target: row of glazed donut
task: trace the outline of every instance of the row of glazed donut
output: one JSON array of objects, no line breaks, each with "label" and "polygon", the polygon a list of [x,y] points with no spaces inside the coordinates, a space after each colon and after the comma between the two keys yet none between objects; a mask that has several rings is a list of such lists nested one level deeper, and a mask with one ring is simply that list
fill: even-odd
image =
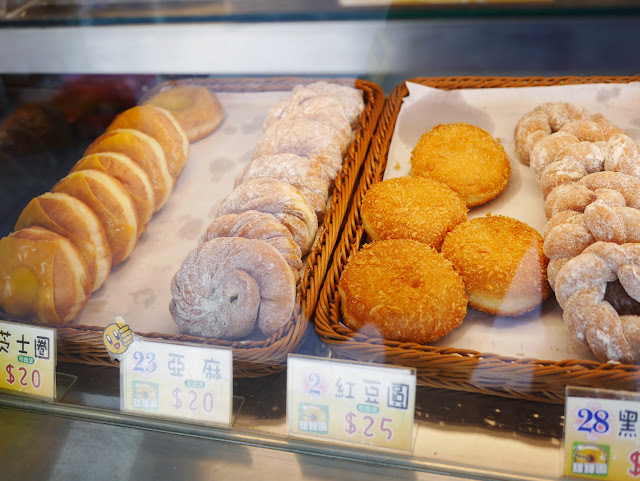
[{"label": "row of glazed donut", "polygon": [[353,137],[352,126],[356,125],[364,106],[362,92],[354,88],[326,82],[317,82],[304,86],[296,86],[291,95],[270,109],[250,162],[237,178],[232,192],[218,204],[216,217],[201,238],[197,248],[189,253],[171,282],[172,299],[169,311],[183,333],[201,337],[234,340],[245,338],[258,329],[266,337],[273,335],[290,320],[294,309],[303,256],[309,252],[315,240],[319,222],[324,216],[331,187],[342,166],[344,156]]},{"label": "row of glazed donut", "polygon": [[169,111],[145,104],[128,110],[116,117],[104,133],[90,145],[68,175],[55,184],[50,191],[31,200],[23,210],[16,223],[14,232],[0,241],[0,306],[7,313],[20,319],[46,324],[68,323],[78,314],[91,295],[103,285],[112,269],[130,256],[154,213],[166,202],[187,160],[189,149],[189,142],[181,126]]}]

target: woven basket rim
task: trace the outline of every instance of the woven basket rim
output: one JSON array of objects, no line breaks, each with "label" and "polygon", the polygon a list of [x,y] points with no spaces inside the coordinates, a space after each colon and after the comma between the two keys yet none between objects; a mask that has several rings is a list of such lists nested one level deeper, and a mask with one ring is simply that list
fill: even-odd
[{"label": "woven basket rim", "polygon": [[[625,83],[640,81],[640,76],[621,76],[617,77],[595,76],[585,77],[573,76],[551,77],[474,77],[418,77],[409,79],[394,88],[387,99],[365,165],[361,181],[355,193],[352,208],[348,215],[345,228],[334,258],[332,269],[327,276],[315,318],[315,328],[320,337],[334,348],[340,357],[355,359],[368,359],[419,368],[436,366],[440,370],[451,369],[453,374],[462,374],[466,371],[480,369],[489,373],[493,369],[503,370],[505,378],[510,372],[533,376],[543,384],[549,378],[554,384],[557,379],[582,383],[581,375],[593,375],[597,380],[619,377],[623,380],[640,380],[640,366],[575,359],[567,359],[559,361],[530,358],[509,357],[494,353],[448,347],[436,347],[369,337],[352,330],[340,322],[342,318],[338,305],[337,282],[350,253],[360,248],[364,234],[360,214],[361,201],[364,194],[372,184],[381,181],[385,168],[391,139],[403,99],[409,93],[405,82],[412,82],[445,90],[460,89],[540,86],[579,84],[584,83]],[[481,392],[502,396],[529,399],[540,401],[563,402],[563,394],[558,390],[554,392],[536,392],[535,388],[528,390],[524,388],[508,392],[498,386],[488,389],[470,384],[452,382],[442,375],[442,379],[423,377],[421,384],[450,389]]]}]

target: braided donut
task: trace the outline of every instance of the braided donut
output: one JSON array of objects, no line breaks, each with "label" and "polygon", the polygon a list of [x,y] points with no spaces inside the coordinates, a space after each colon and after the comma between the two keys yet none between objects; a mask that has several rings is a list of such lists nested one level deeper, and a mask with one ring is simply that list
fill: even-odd
[{"label": "braided donut", "polygon": [[603,362],[612,361],[627,363],[637,363],[640,359],[640,312],[636,310],[630,314],[620,314],[613,306],[634,305],[629,300],[612,299],[610,290],[607,285],[617,280],[625,292],[617,291],[613,297],[623,294],[640,303],[640,244],[634,243],[620,245],[606,242],[598,242],[586,248],[584,252],[570,260],[559,270],[555,283],[557,300],[564,311],[563,318],[566,325],[576,340],[589,346],[597,358]]},{"label": "braided donut", "polygon": [[559,130],[567,123],[576,120],[584,120],[588,118],[588,114],[585,109],[572,103],[562,102],[547,102],[537,107],[523,116],[516,125],[514,135],[516,152],[520,160],[529,166],[531,152],[535,144],[542,139]]},{"label": "braided donut", "polygon": [[555,291],[555,281],[557,273],[569,259],[578,255],[591,245],[598,241],[612,242],[618,244],[640,242],[640,180],[624,174],[609,172],[602,172],[587,175],[577,183],[560,186],[549,195],[545,204],[545,211],[550,219],[543,234],[544,240],[543,250],[549,261],[547,275],[551,286]]},{"label": "braided donut", "polygon": [[271,336],[290,320],[295,305],[296,287],[292,272],[282,256],[276,249],[264,241],[237,237],[221,237],[205,242],[189,253],[172,279],[170,287],[172,296],[169,308],[172,317],[183,333],[207,338],[226,339],[238,339],[246,336],[254,331],[256,324],[265,336]]}]

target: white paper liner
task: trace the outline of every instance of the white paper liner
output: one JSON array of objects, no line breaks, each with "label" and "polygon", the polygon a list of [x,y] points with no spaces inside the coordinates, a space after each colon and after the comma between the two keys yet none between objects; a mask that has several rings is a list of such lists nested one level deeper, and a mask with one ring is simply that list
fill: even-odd
[{"label": "white paper liner", "polygon": [[[511,162],[512,174],[506,189],[493,201],[470,209],[468,217],[473,218],[492,213],[516,218],[538,230],[542,234],[547,221],[543,210],[544,202],[537,183],[529,167],[521,162],[515,154],[513,132],[518,121],[525,114],[544,102],[563,101],[577,103],[592,113],[601,113],[616,125],[622,128],[637,142],[640,138],[640,83],[620,84],[590,84],[536,87],[442,90],[406,82],[410,94],[405,97],[399,113],[389,150],[385,179],[407,175],[410,169],[411,152],[421,135],[439,124],[464,122],[478,126],[486,130],[503,145]],[[515,318],[488,315],[470,308],[461,326],[436,342],[434,346],[467,349],[510,357],[558,361],[566,359],[583,359],[596,360],[589,348],[575,341],[563,323],[561,310],[553,294],[539,309]]]},{"label": "white paper liner", "polygon": [[218,204],[233,190],[235,178],[250,160],[253,149],[262,133],[262,126],[270,106],[291,94],[286,92],[216,93],[225,111],[225,120],[214,133],[192,145],[186,166],[165,206],[154,215],[131,256],[113,269],[104,285],[93,294],[79,315],[70,325],[106,327],[117,313],[122,315],[135,333],[157,332],[169,335],[180,334],[177,326],[171,318],[168,307],[171,299],[170,284],[172,278],[189,252],[195,248],[200,237],[214,218]]}]

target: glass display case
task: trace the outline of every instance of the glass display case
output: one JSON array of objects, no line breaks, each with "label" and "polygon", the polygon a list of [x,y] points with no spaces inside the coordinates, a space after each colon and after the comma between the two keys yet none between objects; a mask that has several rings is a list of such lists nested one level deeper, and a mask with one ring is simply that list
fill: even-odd
[{"label": "glass display case", "polygon": [[[0,327],[0,456],[7,474],[20,479],[240,478],[347,479],[351,478],[544,480],[563,479],[636,479],[640,474],[635,393],[638,389],[637,294],[639,181],[637,44],[640,39],[640,8],[632,1],[286,1],[20,2],[0,0],[0,314],[1,326],[38,325],[56,334],[54,399],[42,400],[12,390],[22,380],[36,390],[32,356],[9,361],[9,346],[18,347],[8,328]],[[508,219],[519,228],[497,225],[457,249],[453,239],[463,226]],[[488,291],[510,271],[496,309],[472,292],[478,270]],[[485,182],[498,170],[501,185],[481,201],[470,200],[461,192]],[[162,357],[163,377],[152,377],[160,351],[143,351],[144,342],[187,349]],[[419,145],[427,160],[447,141],[451,150],[420,174]],[[181,369],[203,352],[206,367],[183,378]],[[448,126],[466,131],[435,142],[430,136]],[[210,394],[203,386],[221,378],[230,392]],[[293,364],[307,360],[315,370],[298,378]],[[400,406],[412,416],[404,425],[389,413]],[[567,432],[589,431],[585,442],[567,442]],[[581,198],[572,205],[557,193],[571,189]],[[568,404],[568,391],[576,387],[584,404]],[[363,394],[359,403],[344,409],[354,389]],[[394,448],[389,441],[405,435],[409,447]],[[447,180],[434,180],[453,158]],[[532,305],[508,309],[527,295]],[[225,405],[225,422],[210,420]],[[417,385],[398,381],[406,372]],[[614,412],[606,402],[625,404]]]}]

